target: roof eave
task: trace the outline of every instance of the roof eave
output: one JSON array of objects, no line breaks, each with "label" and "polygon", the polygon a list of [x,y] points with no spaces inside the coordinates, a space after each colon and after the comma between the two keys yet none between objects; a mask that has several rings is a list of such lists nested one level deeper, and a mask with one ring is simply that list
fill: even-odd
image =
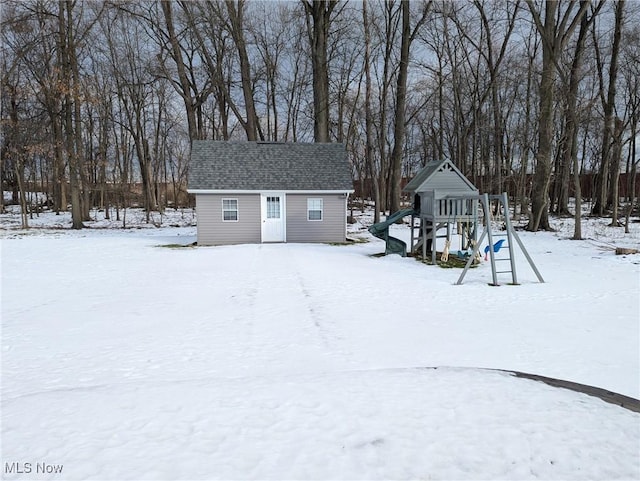
[{"label": "roof eave", "polygon": [[287,194],[305,194],[309,193],[318,194],[350,194],[354,193],[354,189],[304,189],[300,190],[290,189],[187,189],[187,193],[192,194],[258,194],[268,192],[281,192]]}]

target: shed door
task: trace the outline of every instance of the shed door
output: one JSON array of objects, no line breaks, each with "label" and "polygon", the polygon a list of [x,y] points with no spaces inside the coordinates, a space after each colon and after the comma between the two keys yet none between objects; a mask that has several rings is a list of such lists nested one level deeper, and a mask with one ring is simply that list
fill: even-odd
[{"label": "shed door", "polygon": [[284,204],[285,198],[284,194],[280,193],[269,193],[267,194],[261,194],[261,215],[262,227],[261,231],[262,237],[262,242],[285,242],[285,208]]}]

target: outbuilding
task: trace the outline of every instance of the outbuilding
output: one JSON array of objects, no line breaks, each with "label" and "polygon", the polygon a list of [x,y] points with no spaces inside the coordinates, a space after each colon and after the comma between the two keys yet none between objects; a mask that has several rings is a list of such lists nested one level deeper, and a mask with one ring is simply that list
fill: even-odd
[{"label": "outbuilding", "polygon": [[351,171],[345,146],[337,143],[293,143],[205,141],[193,141],[189,177],[188,192],[195,195],[197,222],[197,245],[217,245],[247,243],[286,242],[345,242],[346,236],[347,201],[353,190]]}]

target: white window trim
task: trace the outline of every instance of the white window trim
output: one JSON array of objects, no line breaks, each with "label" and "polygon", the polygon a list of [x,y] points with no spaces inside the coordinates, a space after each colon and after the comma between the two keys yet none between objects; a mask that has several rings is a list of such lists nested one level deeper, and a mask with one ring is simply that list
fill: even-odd
[{"label": "white window trim", "polygon": [[[238,198],[223,198],[221,199],[222,207],[222,222],[239,222],[239,203]],[[225,211],[229,212],[233,212],[235,210],[231,209],[225,209],[224,206],[225,201],[235,201],[236,205],[235,211],[236,213],[236,219],[234,220],[225,219]]]},{"label": "white window trim", "polygon": [[[322,222],[324,218],[324,199],[321,197],[311,197],[307,198],[307,221],[312,222]],[[310,212],[312,211],[316,211],[319,209],[310,209],[309,206],[309,201],[316,201],[319,200],[320,202],[320,219],[310,219]]]}]

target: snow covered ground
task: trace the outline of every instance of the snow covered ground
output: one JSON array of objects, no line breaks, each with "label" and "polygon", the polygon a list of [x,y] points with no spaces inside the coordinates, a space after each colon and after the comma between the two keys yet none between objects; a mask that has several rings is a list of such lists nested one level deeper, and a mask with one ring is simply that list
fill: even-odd
[{"label": "snow covered ground", "polygon": [[[585,219],[585,241],[570,241],[572,221],[555,219],[556,233],[519,233],[547,283],[541,284],[518,252],[518,286],[491,287],[488,262],[468,272],[464,285],[454,286],[460,271],[424,265],[411,258],[370,256],[383,251],[385,245],[365,232],[369,217],[350,227],[351,235],[371,242],[341,246],[292,244],[170,248],[172,244],[188,245],[195,240],[194,217],[188,210],[153,219],[160,228],[144,225],[140,211],[130,211],[128,225],[147,228],[120,229],[97,213],[91,229],[70,231],[68,215],[44,214],[31,222],[40,227],[22,231],[14,213],[0,216],[2,287],[2,424],[1,465],[3,479],[475,479],[640,479],[640,415],[587,395],[489,370],[493,368],[527,372],[578,382],[640,398],[640,255],[615,256],[611,246],[640,247],[640,223],[633,224],[631,235],[606,226],[607,220]],[[409,239],[407,226],[393,226],[393,236]]]}]

